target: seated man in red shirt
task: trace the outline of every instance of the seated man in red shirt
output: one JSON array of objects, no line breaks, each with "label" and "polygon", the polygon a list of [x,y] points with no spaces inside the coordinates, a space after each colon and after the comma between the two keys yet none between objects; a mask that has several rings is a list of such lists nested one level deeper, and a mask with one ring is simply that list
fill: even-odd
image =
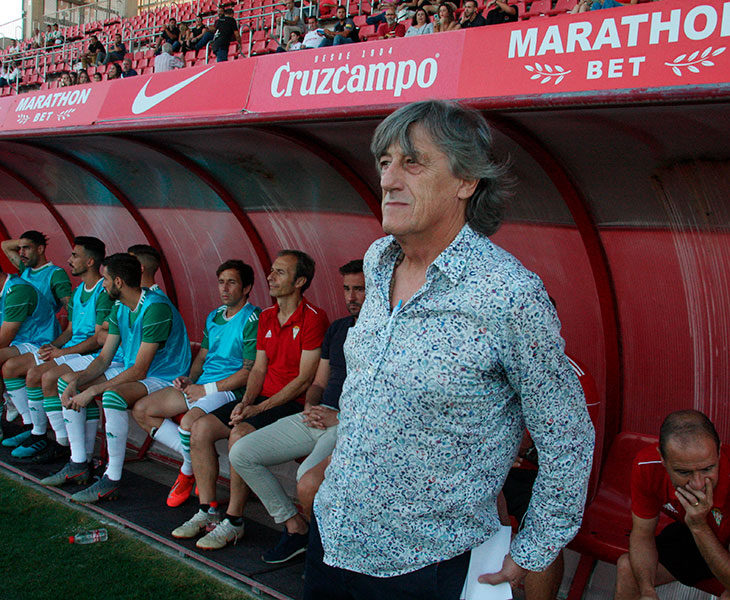
[{"label": "seated man in red shirt", "polygon": [[405,26],[401,23],[397,23],[395,7],[391,4],[385,9],[385,23],[380,24],[377,30],[377,36],[383,38],[404,37],[406,32]]},{"label": "seated man in red shirt", "polygon": [[[684,410],[669,414],[660,428],[659,444],[644,448],[634,460],[631,479],[632,511],[633,522],[628,553],[621,556],[618,563],[616,599],[641,598],[657,598],[656,586],[676,580],[691,586],[705,579],[716,578],[725,590],[721,596],[727,599],[730,586],[730,554],[727,549],[730,538],[730,518],[724,519],[730,512],[730,475],[728,459],[720,450],[719,437],[711,421],[703,414],[694,410]],[[675,521],[655,536],[661,510]]]}]

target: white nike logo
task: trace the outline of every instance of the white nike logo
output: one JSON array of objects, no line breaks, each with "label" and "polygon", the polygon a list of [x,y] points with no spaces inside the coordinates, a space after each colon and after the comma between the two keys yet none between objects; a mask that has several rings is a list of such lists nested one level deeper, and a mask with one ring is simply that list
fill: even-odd
[{"label": "white nike logo", "polygon": [[143,87],[138,93],[132,105],[132,113],[136,115],[147,111],[176,93],[212,69],[212,66],[207,69],[166,89],[149,96],[145,93],[151,79],[147,81]]}]

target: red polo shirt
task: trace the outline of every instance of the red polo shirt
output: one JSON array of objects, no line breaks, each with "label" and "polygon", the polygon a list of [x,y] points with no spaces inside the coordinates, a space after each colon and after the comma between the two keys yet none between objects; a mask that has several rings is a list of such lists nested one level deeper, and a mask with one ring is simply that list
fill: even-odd
[{"label": "red polo shirt", "polygon": [[[685,511],[677,499],[676,493],[668,474],[661,460],[658,443],[644,448],[637,455],[633,462],[631,481],[632,511],[638,517],[648,519],[658,517],[661,510],[674,520],[684,522]],[[720,542],[726,547],[730,537],[730,464],[722,451],[720,456],[718,482],[713,492],[713,507],[707,518],[708,523]]]},{"label": "red polo shirt", "polygon": [[[278,302],[260,313],[257,337],[257,351],[265,351],[268,361],[267,370],[261,393],[265,398],[276,394],[299,374],[300,361],[303,350],[314,350],[321,347],[324,335],[329,325],[327,316],[323,309],[316,307],[303,298],[298,307],[282,327],[278,319],[279,307]],[[304,404],[304,394],[295,400]]]}]

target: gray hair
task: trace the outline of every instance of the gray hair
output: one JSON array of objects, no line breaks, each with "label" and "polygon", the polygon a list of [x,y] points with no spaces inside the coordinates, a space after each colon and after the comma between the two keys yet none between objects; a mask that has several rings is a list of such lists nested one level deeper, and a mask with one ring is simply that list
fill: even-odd
[{"label": "gray hair", "polygon": [[165,42],[162,46],[162,52],[170,54],[172,54],[172,44],[168,43],[170,42]]},{"label": "gray hair", "polygon": [[426,130],[434,143],[449,159],[451,172],[455,177],[466,180],[480,180],[467,205],[466,219],[471,228],[478,233],[488,236],[496,232],[502,222],[507,196],[507,181],[505,165],[496,163],[492,154],[492,136],[488,125],[480,113],[473,109],[461,106],[454,102],[429,100],[410,104],[397,110],[386,118],[376,129],[371,144],[371,151],[377,161],[387,152],[391,145],[397,144],[404,154],[417,158],[418,153],[413,145],[410,134],[411,126],[418,124]]}]

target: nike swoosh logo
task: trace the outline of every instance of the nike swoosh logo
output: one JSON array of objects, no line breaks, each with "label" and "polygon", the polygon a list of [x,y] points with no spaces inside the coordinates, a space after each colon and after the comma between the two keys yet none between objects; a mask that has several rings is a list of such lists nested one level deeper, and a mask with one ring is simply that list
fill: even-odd
[{"label": "nike swoosh logo", "polygon": [[133,114],[137,115],[144,113],[170,97],[202,76],[214,67],[209,68],[166,89],[149,96],[146,95],[146,90],[151,80],[148,80],[135,98],[131,109]]}]

